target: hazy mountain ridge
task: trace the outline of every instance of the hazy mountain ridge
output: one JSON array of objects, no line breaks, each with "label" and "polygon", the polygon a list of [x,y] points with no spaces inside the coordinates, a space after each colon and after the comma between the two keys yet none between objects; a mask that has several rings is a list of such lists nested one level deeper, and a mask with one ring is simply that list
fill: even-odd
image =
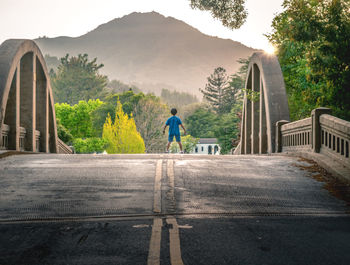
[{"label": "hazy mountain ridge", "polygon": [[101,25],[84,35],[74,38],[67,37],[43,38],[35,40],[41,48],[43,53],[61,57],[67,53],[74,55],[81,53],[88,53],[90,58],[98,57],[98,63],[104,63],[103,73],[107,74],[110,79],[117,79],[127,83],[137,83],[140,87],[149,91],[153,84],[155,88],[162,86],[198,94],[198,87],[204,87],[207,78],[213,71],[215,67],[222,66],[231,74],[235,72],[239,67],[236,60],[248,57],[254,50],[234,41],[222,39],[205,35],[196,29],[179,20],[170,17],[166,17],[154,12],[149,13],[133,13]]}]

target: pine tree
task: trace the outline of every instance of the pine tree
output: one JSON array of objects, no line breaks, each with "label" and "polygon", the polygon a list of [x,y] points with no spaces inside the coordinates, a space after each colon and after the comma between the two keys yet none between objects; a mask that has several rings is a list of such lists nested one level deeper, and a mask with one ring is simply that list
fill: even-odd
[{"label": "pine tree", "polygon": [[212,106],[214,110],[218,113],[222,113],[223,109],[222,110],[223,105],[224,91],[229,87],[229,83],[225,68],[219,67],[214,70],[214,73],[210,75],[211,76],[207,78],[208,82],[205,87],[205,89],[200,89],[200,90],[203,94],[204,99],[206,99]]},{"label": "pine tree", "polygon": [[103,127],[103,138],[109,143],[106,150],[108,154],[113,154],[120,153],[118,154],[133,153],[145,153],[145,145],[143,140],[140,134],[136,128],[135,122],[132,116],[129,118],[127,114],[125,114],[122,108],[122,105],[118,99],[116,110],[115,120],[113,124],[110,114],[107,115],[106,121]]}]

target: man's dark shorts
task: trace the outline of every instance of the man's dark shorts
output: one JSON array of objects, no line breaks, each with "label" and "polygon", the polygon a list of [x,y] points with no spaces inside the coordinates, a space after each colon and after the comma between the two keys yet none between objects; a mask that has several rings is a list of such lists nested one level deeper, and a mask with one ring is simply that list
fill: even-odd
[{"label": "man's dark shorts", "polygon": [[181,138],[180,135],[172,135],[169,134],[168,139],[169,142],[173,142],[173,140],[174,136],[175,136],[176,140],[176,142],[181,142]]}]

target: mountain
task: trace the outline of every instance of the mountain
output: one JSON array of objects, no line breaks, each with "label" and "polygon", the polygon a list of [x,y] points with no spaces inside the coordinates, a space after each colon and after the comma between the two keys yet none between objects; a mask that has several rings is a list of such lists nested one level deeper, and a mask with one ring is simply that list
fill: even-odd
[{"label": "mountain", "polygon": [[221,66],[225,68],[229,74],[233,74],[240,67],[236,61],[240,58],[248,58],[255,50],[245,46],[241,43],[209,36],[202,33],[196,29],[181,21],[171,17],[167,17],[155,12],[148,13],[133,13],[101,25],[84,35],[77,37],[40,38],[35,40],[44,54],[61,57],[68,53],[73,56],[82,53],[87,53],[90,59],[97,57],[98,62],[106,65],[100,70],[111,79],[117,79],[125,83],[135,84],[145,91],[159,92],[161,88],[175,89],[199,95],[198,89],[204,87],[208,77],[216,67]]}]

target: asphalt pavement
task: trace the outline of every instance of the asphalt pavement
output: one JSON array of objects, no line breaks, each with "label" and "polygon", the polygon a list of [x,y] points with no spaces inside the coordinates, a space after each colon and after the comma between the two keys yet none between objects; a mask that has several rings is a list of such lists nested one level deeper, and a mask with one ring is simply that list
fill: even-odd
[{"label": "asphalt pavement", "polygon": [[302,169],[309,163],[294,157],[280,156],[215,156],[193,155],[55,155],[34,154],[7,157],[0,159],[0,264],[52,265],[61,264],[260,264],[328,264],[350,265],[350,209],[346,202],[334,197],[324,188],[324,184],[312,178],[311,173]]}]

